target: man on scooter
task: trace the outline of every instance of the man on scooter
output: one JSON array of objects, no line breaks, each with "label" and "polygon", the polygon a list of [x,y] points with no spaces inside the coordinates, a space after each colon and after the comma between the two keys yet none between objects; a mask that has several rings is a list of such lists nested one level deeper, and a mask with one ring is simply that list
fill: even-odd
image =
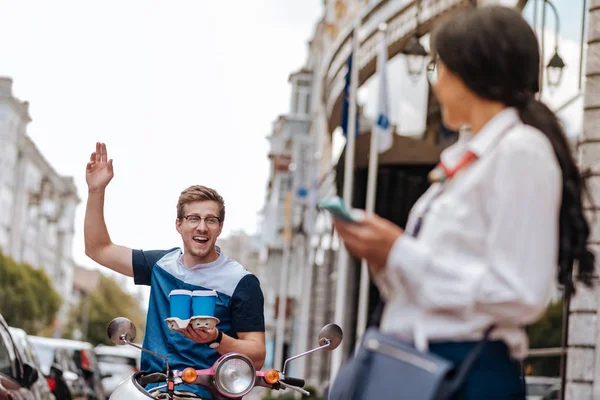
[{"label": "man on scooter", "polygon": [[[183,240],[183,251],[177,247],[166,250],[136,250],[115,244],[111,240],[103,216],[105,188],[114,176],[112,160],[107,158],[106,144],[97,143],[86,169],[88,192],[84,229],[86,255],[98,263],[126,276],[133,277],[136,284],[150,286],[151,290],[144,341],[144,348],[167,357],[172,369],[183,369],[190,366],[200,369],[209,368],[223,353],[238,352],[250,357],[258,370],[263,366],[266,352],[265,345],[264,300],[258,279],[237,262],[226,257],[215,244],[222,230],[225,214],[225,206],[222,198],[215,190],[202,186],[191,186],[181,193],[177,206],[176,228]],[[175,289],[198,290],[215,290],[218,294],[215,315],[221,322],[213,329],[188,327],[180,333],[171,331],[165,321],[169,316],[169,293]],[[141,369],[150,372],[165,372],[164,361],[142,352]],[[194,393],[203,398],[212,398],[207,390],[198,385],[181,385],[176,389]]]}]

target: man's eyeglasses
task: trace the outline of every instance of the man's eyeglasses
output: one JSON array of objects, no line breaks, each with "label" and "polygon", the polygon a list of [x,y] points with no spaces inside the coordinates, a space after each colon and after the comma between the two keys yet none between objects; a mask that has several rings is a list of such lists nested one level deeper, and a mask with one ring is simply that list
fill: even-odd
[{"label": "man's eyeglasses", "polygon": [[196,215],[187,215],[183,217],[187,222],[189,225],[195,227],[199,225],[203,219],[207,227],[212,228],[216,227],[220,224],[221,220],[219,217],[211,216],[203,217]]}]

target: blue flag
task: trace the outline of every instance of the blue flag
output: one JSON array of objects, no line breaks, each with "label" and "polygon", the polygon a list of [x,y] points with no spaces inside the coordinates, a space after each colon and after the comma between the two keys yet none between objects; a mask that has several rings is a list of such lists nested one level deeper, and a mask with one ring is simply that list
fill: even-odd
[{"label": "blue flag", "polygon": [[378,63],[377,69],[379,74],[379,91],[377,115],[376,123],[373,130],[373,134],[379,135],[378,142],[378,152],[382,153],[390,149],[393,143],[393,135],[392,128],[390,124],[388,106],[387,79],[387,45],[386,34],[382,35],[377,63]]},{"label": "blue flag", "polygon": [[[353,61],[352,63],[352,54],[348,57],[347,66],[347,72],[345,78],[345,84],[343,94],[343,102],[341,120],[341,125],[343,132],[344,137],[347,136],[349,116],[350,96],[351,74]],[[359,133],[359,117],[358,106],[356,112],[356,137]]]}]

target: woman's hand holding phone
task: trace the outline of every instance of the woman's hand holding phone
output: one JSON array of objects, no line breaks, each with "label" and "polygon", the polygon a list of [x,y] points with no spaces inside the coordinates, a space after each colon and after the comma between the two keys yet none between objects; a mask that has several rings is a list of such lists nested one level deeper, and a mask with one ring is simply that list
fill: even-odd
[{"label": "woman's hand holding phone", "polygon": [[331,198],[322,200],[318,205],[319,208],[326,210],[331,213],[334,218],[342,220],[349,223],[360,223],[363,218],[365,214],[364,211],[357,209],[353,209],[349,210],[345,205],[343,201],[340,197],[336,196]]}]

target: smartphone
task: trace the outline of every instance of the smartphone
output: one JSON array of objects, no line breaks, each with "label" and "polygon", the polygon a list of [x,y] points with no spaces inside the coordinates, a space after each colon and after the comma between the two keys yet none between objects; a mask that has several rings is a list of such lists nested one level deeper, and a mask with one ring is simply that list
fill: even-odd
[{"label": "smartphone", "polygon": [[321,200],[317,206],[321,209],[327,210],[331,213],[334,218],[340,219],[346,222],[356,223],[360,222],[360,217],[363,213],[358,210],[349,210],[345,205],[343,200],[338,196],[330,198]]}]

